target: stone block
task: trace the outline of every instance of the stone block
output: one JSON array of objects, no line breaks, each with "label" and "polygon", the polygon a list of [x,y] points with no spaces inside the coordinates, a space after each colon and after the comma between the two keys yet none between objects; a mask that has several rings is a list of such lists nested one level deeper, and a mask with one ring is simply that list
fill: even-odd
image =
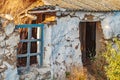
[{"label": "stone block", "polygon": [[0,41],[0,46],[1,48],[5,47],[5,41]]},{"label": "stone block", "polygon": [[5,48],[3,48],[4,52],[1,54],[5,54],[9,53],[9,50]]},{"label": "stone block", "polygon": [[0,32],[0,44],[5,38],[6,37],[4,33]]},{"label": "stone block", "polygon": [[0,73],[5,71],[7,68],[5,65],[1,65],[0,68]]},{"label": "stone block", "polygon": [[9,23],[5,28],[5,32],[8,37],[11,33],[13,33],[15,26],[15,24],[13,23]]},{"label": "stone block", "polygon": [[13,33],[15,34],[10,35],[8,39],[6,41],[7,46],[13,47],[17,46],[17,45],[19,42],[19,38],[20,38],[18,34],[17,33]]},{"label": "stone block", "polygon": [[4,54],[4,52],[5,52],[3,48],[0,48],[0,55]]}]

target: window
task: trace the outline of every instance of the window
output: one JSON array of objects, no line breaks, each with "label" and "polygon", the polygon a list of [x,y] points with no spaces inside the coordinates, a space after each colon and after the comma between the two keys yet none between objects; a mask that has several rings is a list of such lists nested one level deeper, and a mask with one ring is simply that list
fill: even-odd
[{"label": "window", "polygon": [[43,42],[44,44],[44,24],[25,24],[21,25],[17,25],[16,28],[18,28],[23,31],[21,32],[20,37],[20,43],[18,45],[18,49],[17,53],[18,52],[17,56],[17,60],[18,74],[21,74],[23,70],[29,71],[30,69],[30,65],[34,64],[38,64],[38,66],[42,66],[43,64],[43,58],[44,46]]}]

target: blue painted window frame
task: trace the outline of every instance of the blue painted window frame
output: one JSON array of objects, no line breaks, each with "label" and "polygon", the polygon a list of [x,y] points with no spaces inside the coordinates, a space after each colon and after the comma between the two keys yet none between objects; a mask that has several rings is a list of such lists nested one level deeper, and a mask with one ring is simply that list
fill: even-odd
[{"label": "blue painted window frame", "polygon": [[[27,57],[27,60],[26,67],[21,67],[17,69],[19,70],[24,69],[28,71],[30,70],[30,56],[35,56],[39,55],[40,59],[41,60],[37,62],[41,62],[39,64],[39,66],[42,66],[43,65],[43,61],[44,47],[44,24],[20,24],[22,25],[18,25],[17,24],[16,29],[23,28],[28,28],[28,39],[20,40],[20,42],[27,42],[28,43],[27,46],[27,53],[25,54],[17,54],[17,58]],[[41,42],[41,45],[39,45],[40,47],[40,52],[38,53],[32,53],[30,52],[31,46],[31,42],[37,42],[37,41]],[[32,33],[32,28],[36,28],[39,27],[41,28],[41,36],[40,34],[41,38],[39,39],[31,39]]]}]

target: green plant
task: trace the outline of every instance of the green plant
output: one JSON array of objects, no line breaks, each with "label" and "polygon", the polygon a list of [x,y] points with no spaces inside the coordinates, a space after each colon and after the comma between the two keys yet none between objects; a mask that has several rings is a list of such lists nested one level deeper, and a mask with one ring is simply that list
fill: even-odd
[{"label": "green plant", "polygon": [[106,48],[106,50],[103,55],[105,57],[107,64],[105,67],[106,74],[108,79],[111,80],[120,80],[120,41],[116,38],[114,38],[113,41],[108,42]]},{"label": "green plant", "polygon": [[93,47],[91,50],[88,48],[87,47],[87,52],[90,54],[87,54],[87,57],[91,60],[89,61],[94,62],[96,59],[95,55],[96,53],[95,49]]},{"label": "green plant", "polygon": [[65,72],[66,78],[68,78],[70,76],[70,72],[65,71],[67,72]]}]

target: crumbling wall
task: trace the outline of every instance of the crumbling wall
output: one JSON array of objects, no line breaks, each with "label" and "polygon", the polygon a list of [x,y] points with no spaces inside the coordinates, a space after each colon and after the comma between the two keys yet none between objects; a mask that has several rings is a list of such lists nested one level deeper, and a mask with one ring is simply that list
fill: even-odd
[{"label": "crumbling wall", "polygon": [[100,21],[101,23],[102,28],[104,36],[102,36],[106,39],[110,39],[110,38],[118,35],[119,33],[120,35],[120,27],[119,29],[120,21],[120,12],[106,12],[102,13],[96,12],[58,12],[57,15],[57,24],[52,26],[52,35],[51,40],[52,46],[51,63],[51,69],[53,77],[57,78],[59,80],[64,80],[65,78],[65,73],[66,71],[69,67],[70,66],[75,64],[83,66],[82,65],[82,61],[81,56],[82,54],[80,48],[79,31],[79,23],[82,22],[91,22]]},{"label": "crumbling wall", "polygon": [[57,24],[53,26],[52,27],[52,36],[51,40],[52,46],[51,63],[52,73],[53,77],[57,78],[57,80],[63,80],[65,79],[66,71],[69,70],[70,67],[74,65],[81,66],[81,69],[83,65],[82,62],[82,54],[80,48],[81,44],[79,38],[80,40],[79,31],[79,23],[84,21],[88,22],[89,21],[98,21],[105,18],[105,13],[97,13],[81,12],[58,12],[57,15]]},{"label": "crumbling wall", "polygon": [[[51,69],[50,69],[47,68],[46,72],[45,71],[43,68],[37,69],[37,68],[30,70],[32,71],[28,74],[30,75],[25,75],[23,79],[37,79],[35,78],[41,79],[42,76],[40,75],[42,74],[41,69],[46,74],[47,71],[48,72],[50,76],[50,70],[51,70],[51,78],[56,78],[59,80],[64,80],[65,78],[65,73],[69,68],[70,66],[75,65],[80,65],[82,68],[82,61],[81,56],[82,54],[80,48],[81,42],[80,44],[79,35],[79,23],[85,21],[83,22],[94,21],[100,21],[101,23],[102,28],[104,36],[104,38],[108,39],[118,35],[119,33],[120,35],[120,27],[119,29],[120,21],[120,12],[108,13],[101,13],[83,12],[61,12],[57,13],[57,23],[53,25],[45,25],[45,30],[44,49],[44,66],[51,67]],[[17,50],[16,52],[17,46],[18,41],[19,43],[19,35],[18,31],[15,31],[15,26],[13,22],[7,22],[7,25],[3,27],[0,26],[0,80],[19,80],[17,73],[16,61],[17,62],[16,58]],[[0,25],[4,25],[5,20],[3,19],[2,18]],[[25,77],[27,76],[31,78],[29,78]]]},{"label": "crumbling wall", "polygon": [[17,63],[16,59],[17,51],[16,52],[17,48],[17,44],[19,41],[19,35],[18,31],[15,31],[15,26],[13,22],[11,22],[7,21],[8,22],[4,25],[7,25],[3,27],[2,24],[4,24],[6,21],[5,19],[0,19],[1,24],[0,27],[0,80],[18,80],[19,78],[18,74],[17,76],[17,72],[16,61]]}]

